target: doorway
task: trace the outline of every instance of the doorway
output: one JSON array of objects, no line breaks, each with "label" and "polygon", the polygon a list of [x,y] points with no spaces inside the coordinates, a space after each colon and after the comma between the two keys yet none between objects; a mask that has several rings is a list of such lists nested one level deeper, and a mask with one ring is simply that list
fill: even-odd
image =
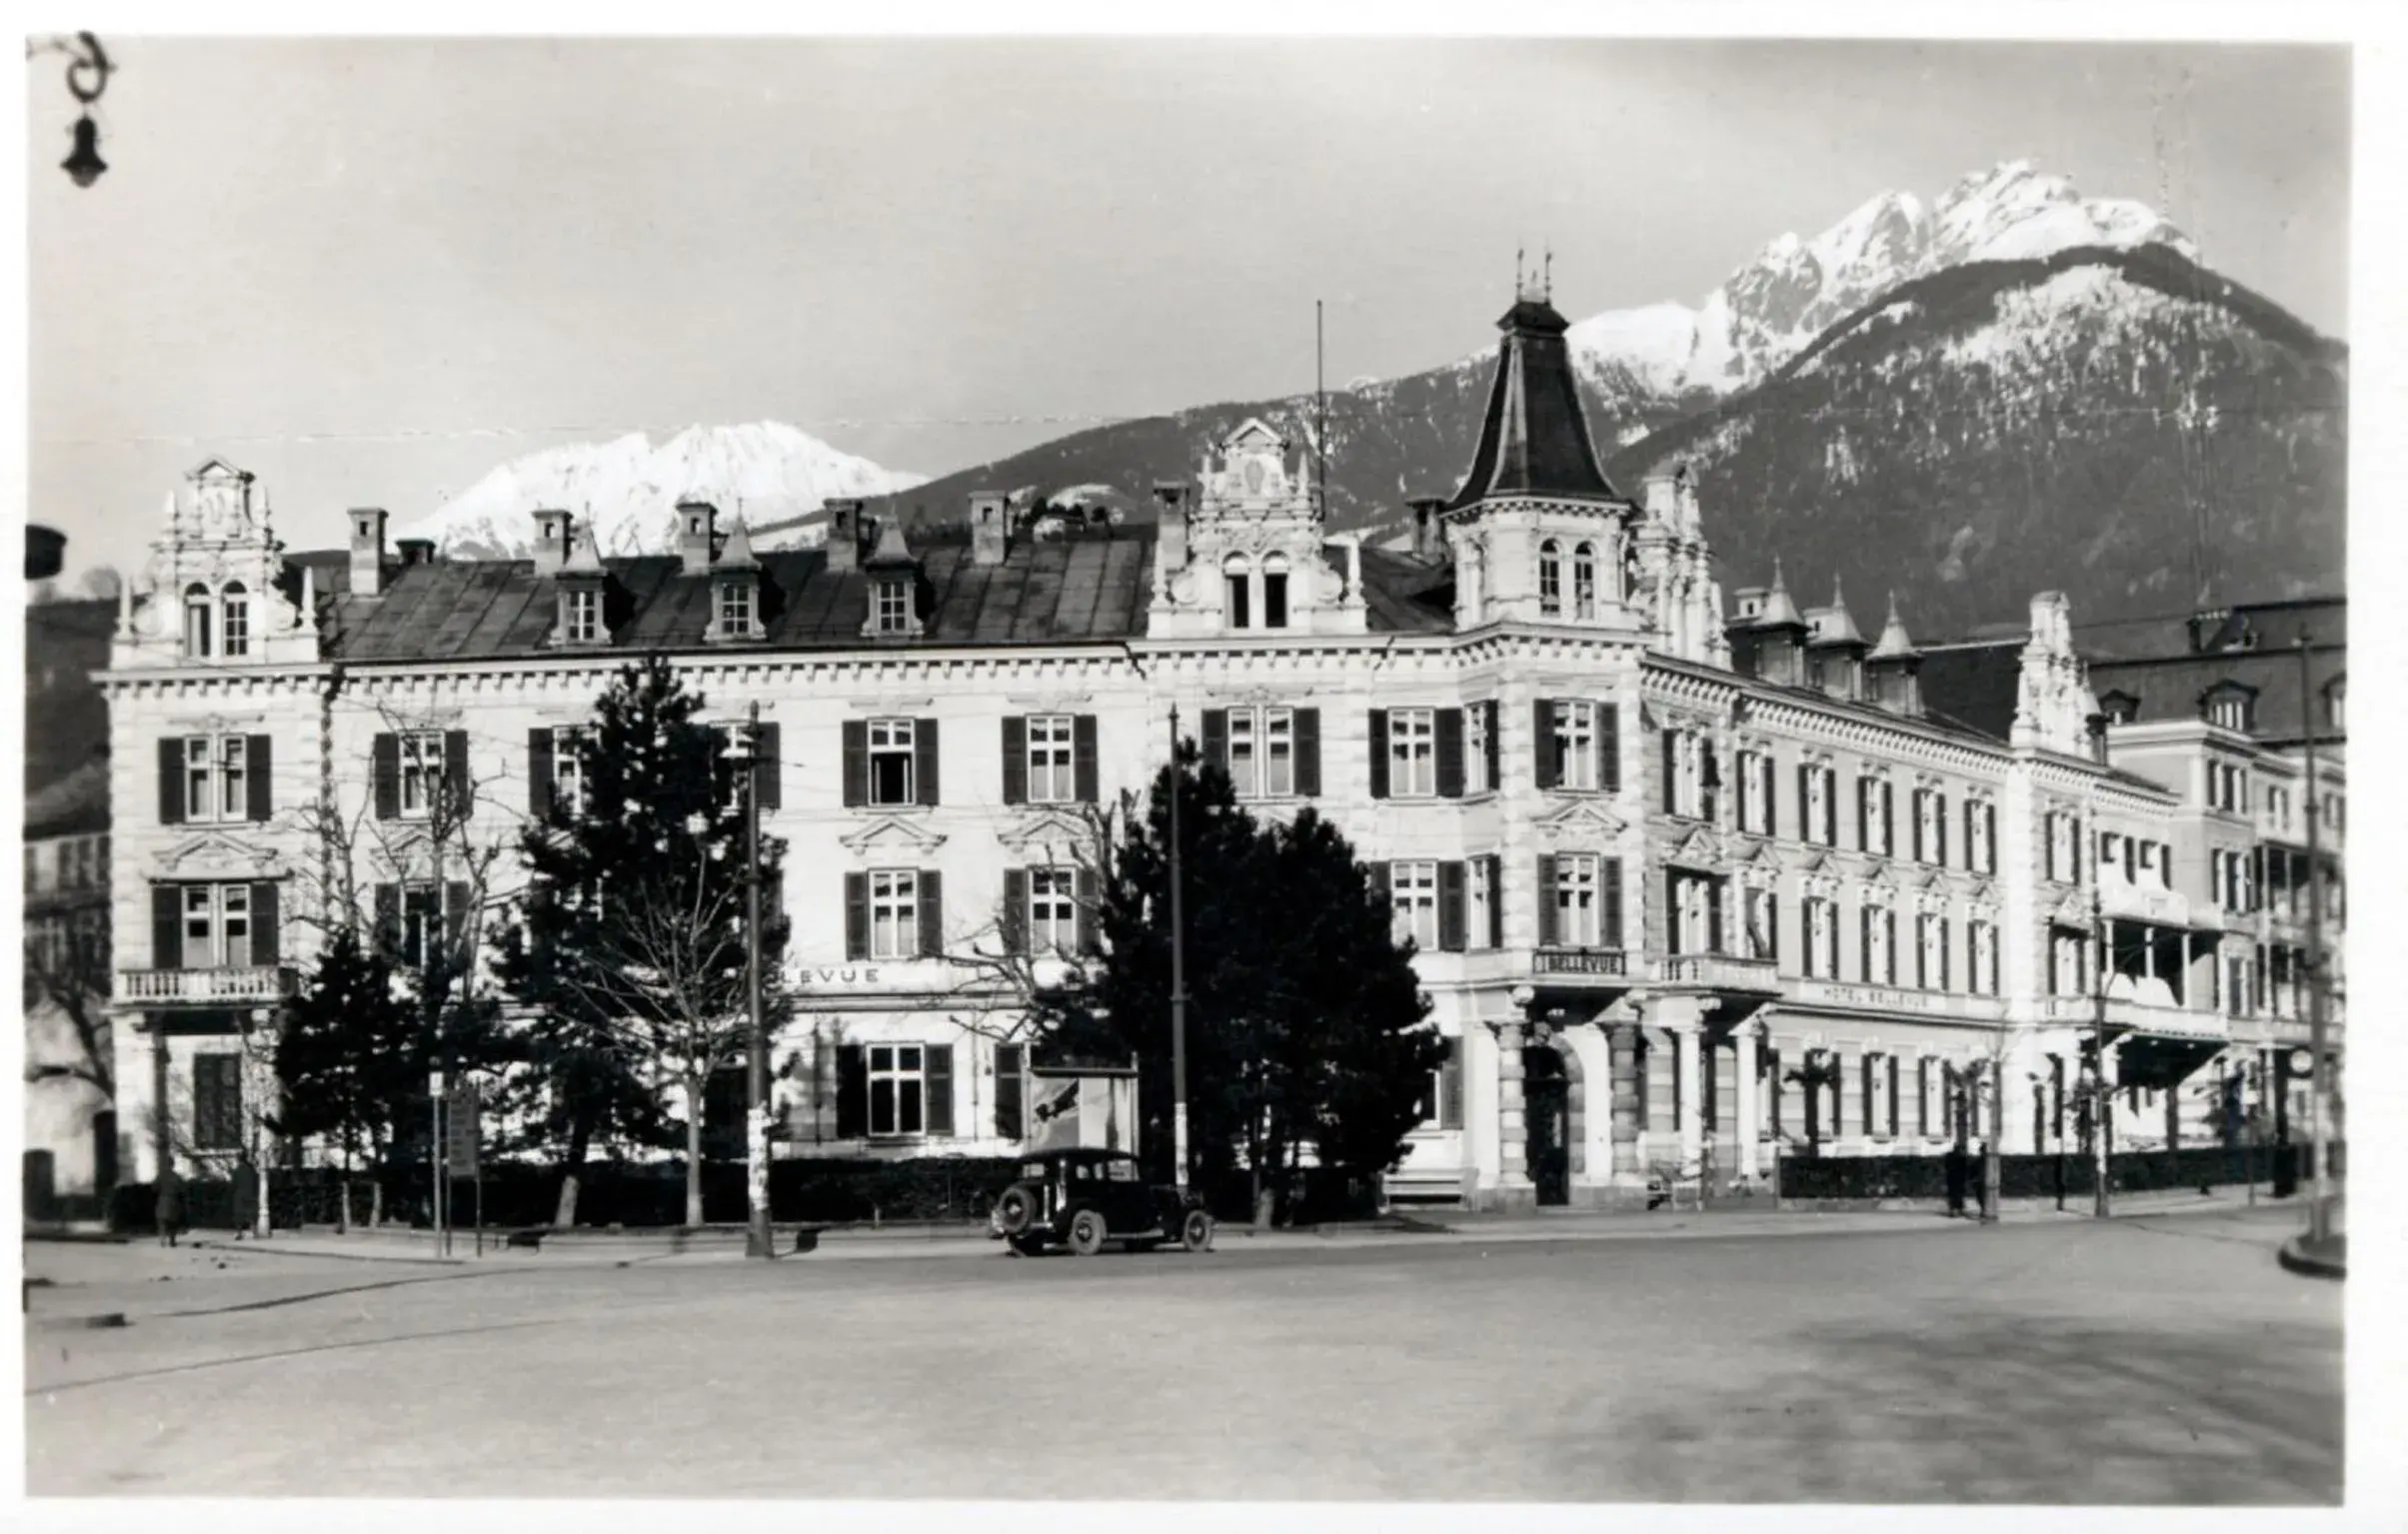
[{"label": "doorway", "polygon": [[1569,1083],[1560,1052],[1550,1044],[1537,1044],[1523,1049],[1523,1096],[1527,1131],[1526,1156],[1538,1206],[1561,1206],[1569,1203],[1570,1153],[1570,1129]]}]

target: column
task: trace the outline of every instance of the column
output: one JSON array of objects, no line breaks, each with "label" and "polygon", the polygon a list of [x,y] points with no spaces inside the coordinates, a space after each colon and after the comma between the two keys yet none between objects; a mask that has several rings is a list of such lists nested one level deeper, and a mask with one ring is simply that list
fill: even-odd
[{"label": "column", "polygon": [[2118,1152],[2118,1105],[2116,1099],[2120,1086],[2119,1054],[2120,1040],[2108,1041],[2101,1051],[2102,1110],[2099,1116],[2101,1132],[2109,1155]]},{"label": "column", "polygon": [[1702,1116],[1700,1106],[1700,1025],[1692,1020],[1672,1024],[1678,1061],[1680,1130],[1679,1135],[1681,1170],[1684,1177],[1697,1175],[1702,1163]]},{"label": "column", "polygon": [[1528,1190],[1531,1186],[1526,1164],[1527,1136],[1523,1089],[1524,1026],[1517,1022],[1492,1024],[1498,1047],[1498,1138],[1500,1169],[1499,1184],[1510,1200],[1517,1197],[1515,1190]]},{"label": "column", "polygon": [[1759,1177],[1759,1105],[1756,1079],[1759,1024],[1749,1021],[1734,1031],[1734,1052],[1736,1079],[1736,1114],[1737,1172],[1742,1181],[1752,1185]]},{"label": "column", "polygon": [[1647,1171],[1639,1162],[1637,1150],[1639,1109],[1636,1064],[1638,1026],[1635,1022],[1619,1021],[1605,1024],[1609,1056],[1611,1135],[1611,1181],[1616,1188],[1635,1189],[1643,1199]]}]

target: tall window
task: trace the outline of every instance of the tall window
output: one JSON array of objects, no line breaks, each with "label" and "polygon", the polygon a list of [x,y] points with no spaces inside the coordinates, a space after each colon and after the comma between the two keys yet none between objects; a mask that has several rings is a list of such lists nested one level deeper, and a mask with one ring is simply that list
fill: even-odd
[{"label": "tall window", "polygon": [[1896,970],[1894,946],[1894,912],[1884,906],[1868,904],[1861,908],[1862,938],[1866,983],[1888,985],[1896,984]]},{"label": "tall window", "polygon": [[1945,864],[1945,797],[1933,788],[1917,788],[1914,793],[1915,827],[1916,831],[1914,853],[1917,862]]},{"label": "tall window", "polygon": [[880,635],[909,635],[911,628],[913,583],[909,580],[887,579],[875,583],[874,632]]},{"label": "tall window", "polygon": [[1995,872],[1995,865],[1992,832],[1995,807],[1984,801],[1968,800],[1966,816],[1966,866],[1974,871]]},{"label": "tall window", "polygon": [[1243,630],[1251,627],[1250,596],[1251,581],[1249,568],[1242,558],[1232,557],[1224,565],[1224,585],[1226,600],[1226,622],[1230,629]]},{"label": "tall window", "polygon": [[1822,845],[1835,845],[1835,770],[1827,766],[1809,766],[1803,772],[1804,803],[1802,809],[1805,840]]},{"label": "tall window", "polygon": [[1488,761],[1491,705],[1475,703],[1464,708],[1464,748],[1463,757],[1464,790],[1466,794],[1476,794],[1487,791],[1496,786],[1488,780]]},{"label": "tall window", "polygon": [[1495,882],[1496,860],[1486,855],[1468,859],[1466,870],[1466,945],[1473,948],[1490,946],[1498,909]]},{"label": "tall window", "polygon": [[869,876],[872,958],[901,959],[919,955],[918,876],[916,870],[873,870]]},{"label": "tall window", "polygon": [[1028,764],[1028,798],[1030,802],[1072,802],[1076,797],[1074,767],[1074,716],[1063,715],[1029,717],[1026,728]]},{"label": "tall window", "polygon": [[1810,978],[1836,979],[1838,937],[1836,905],[1826,897],[1808,896],[1803,902],[1803,921],[1806,940],[1806,973]]},{"label": "tall window", "polygon": [[208,1052],[193,1056],[193,1148],[204,1152],[239,1149],[243,1141],[242,1058],[238,1053]]},{"label": "tall window", "polygon": [[1672,761],[1674,774],[1671,812],[1682,817],[1697,818],[1706,815],[1704,788],[1704,760],[1707,748],[1701,737],[1686,731],[1674,733]]},{"label": "tall window", "polygon": [[1867,853],[1884,856],[1893,855],[1891,813],[1893,789],[1888,779],[1867,775],[1857,778],[1860,820],[1863,827],[1863,848]]},{"label": "tall window", "polygon": [[2336,732],[2345,731],[2345,686],[2339,679],[2327,686],[2324,696],[2326,727]]},{"label": "tall window", "polygon": [[926,1090],[925,1052],[922,1046],[877,1044],[868,1047],[868,1128],[871,1135],[912,1135],[926,1132],[925,1096]]},{"label": "tall window", "polygon": [[2080,831],[2077,816],[2062,812],[2051,812],[2047,817],[2047,875],[2051,880],[2063,882],[2078,882],[2080,877],[2079,859]]},{"label": "tall window", "polygon": [[446,767],[443,734],[439,732],[409,732],[398,735],[399,784],[400,810],[404,817],[424,817],[431,814],[443,784]]},{"label": "tall window", "polygon": [[1552,705],[1552,737],[1547,747],[1553,751],[1554,782],[1559,786],[1576,789],[1594,789],[1598,786],[1595,706],[1589,702],[1557,700]]},{"label": "tall window", "polygon": [[1541,615],[1547,617],[1560,617],[1562,612],[1562,561],[1560,545],[1551,539],[1541,543],[1538,561],[1539,607]]},{"label": "tall window", "polygon": [[1947,948],[1947,922],[1937,913],[1924,912],[1917,915],[1917,983],[1921,988],[1946,990],[1949,983],[1949,970]]},{"label": "tall window", "polygon": [[403,885],[401,892],[400,962],[406,967],[423,970],[434,966],[440,957],[444,922],[441,885],[431,882],[416,882]]},{"label": "tall window", "polygon": [[1265,558],[1262,569],[1263,625],[1264,629],[1285,629],[1288,621],[1288,578],[1286,564],[1282,556],[1270,555]]},{"label": "tall window", "polygon": [[196,583],[187,587],[184,596],[184,656],[193,659],[209,658],[213,653],[214,606],[207,586]]},{"label": "tall window", "polygon": [[188,969],[239,968],[251,966],[251,889],[248,883],[197,883],[182,885],[182,943],[181,966]]},{"label": "tall window", "polygon": [[1720,894],[1716,881],[1709,878],[1675,874],[1672,885],[1674,900],[1673,952],[1684,954],[1708,952],[1716,949],[1714,905]]},{"label": "tall window", "polygon": [[1596,563],[1594,547],[1583,541],[1574,548],[1572,561],[1574,617],[1580,620],[1592,620],[1596,615]]},{"label": "tall window", "polygon": [[1028,881],[1028,929],[1032,952],[1075,953],[1078,943],[1074,869],[1058,867],[1031,868]]},{"label": "tall window", "polygon": [[1390,886],[1392,909],[1392,931],[1396,941],[1401,942],[1410,937],[1423,952],[1438,946],[1437,865],[1432,861],[1398,861],[1390,864]]},{"label": "tall window", "polygon": [[228,582],[221,592],[222,627],[222,654],[227,657],[244,657],[249,654],[250,606],[246,588],[239,582]]},{"label": "tall window", "polygon": [[185,741],[185,818],[194,821],[232,821],[246,818],[248,811],[247,740],[241,735],[188,737]]},{"label": "tall window", "polygon": [[1993,996],[1999,994],[1998,955],[1995,925],[1991,921],[1976,919],[1968,923],[1969,959],[1969,987],[1975,994]]},{"label": "tall window", "polygon": [[587,787],[581,746],[585,732],[580,727],[558,727],[553,730],[552,800],[564,815],[575,817],[583,815],[587,805]]},{"label": "tall window", "polygon": [[1619,946],[1620,934],[1603,932],[1600,895],[1600,857],[1594,854],[1558,854],[1554,861],[1557,941],[1572,947]]},{"label": "tall window", "polygon": [[1397,709],[1388,713],[1389,792],[1395,797],[1427,796],[1436,794],[1434,710],[1426,709]]},{"label": "tall window", "polygon": [[581,645],[598,643],[602,636],[601,622],[602,594],[597,590],[581,586],[569,590],[563,595],[566,608],[566,638],[568,643]]},{"label": "tall window", "polygon": [[907,718],[869,721],[868,732],[870,802],[874,805],[907,805],[917,802],[916,764],[916,722]]},{"label": "tall window", "polygon": [[1293,711],[1282,708],[1234,708],[1228,711],[1227,765],[1235,794],[1242,798],[1275,798],[1291,796],[1296,790],[1294,773],[1295,750]]},{"label": "tall window", "polygon": [[1740,829],[1748,833],[1766,835],[1772,834],[1771,759],[1767,753],[1744,749],[1737,756]]},{"label": "tall window", "polygon": [[1749,887],[1744,890],[1743,902],[1745,957],[1771,960],[1777,957],[1776,909],[1774,891],[1765,887]]}]

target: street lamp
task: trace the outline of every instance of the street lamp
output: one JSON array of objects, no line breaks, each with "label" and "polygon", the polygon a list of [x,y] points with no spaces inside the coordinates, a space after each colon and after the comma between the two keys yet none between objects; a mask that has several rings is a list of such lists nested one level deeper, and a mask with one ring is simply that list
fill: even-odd
[{"label": "street lamp", "polygon": [[101,98],[114,67],[95,35],[80,31],[72,40],[54,39],[28,44],[28,57],[47,52],[66,53],[70,60],[66,75],[68,88],[84,109],[72,129],[72,152],[60,165],[79,188],[90,188],[108,168],[98,153],[98,127],[90,115],[90,107]]}]

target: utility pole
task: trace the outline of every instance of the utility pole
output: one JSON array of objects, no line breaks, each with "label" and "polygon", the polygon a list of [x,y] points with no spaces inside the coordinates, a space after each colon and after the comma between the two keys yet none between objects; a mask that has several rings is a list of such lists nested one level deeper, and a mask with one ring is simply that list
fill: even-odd
[{"label": "utility pole", "polygon": [[770,1119],[768,1053],[763,999],[760,811],[758,790],[761,770],[759,703],[750,705],[745,731],[743,774],[746,823],[747,889],[748,1099],[747,1136],[749,1216],[746,1250],[747,1258],[774,1258],[776,1254],[769,1203]]},{"label": "utility pole", "polygon": [[1184,1196],[1189,1186],[1189,1167],[1186,1036],[1187,995],[1184,976],[1183,860],[1180,803],[1184,788],[1184,772],[1180,760],[1179,715],[1175,704],[1170,713],[1173,774],[1171,779],[1170,828],[1171,932],[1175,1185]]},{"label": "utility pole", "polygon": [[2326,1017],[2323,937],[2323,883],[2320,848],[2320,799],[2309,660],[2310,635],[2303,629],[2298,638],[2305,771],[2305,797],[2310,899],[2307,965],[2311,1063],[2309,1075],[2313,1180],[2308,1234],[2310,1242],[2323,1243],[2329,1235],[2328,1102],[2330,1088]]}]

